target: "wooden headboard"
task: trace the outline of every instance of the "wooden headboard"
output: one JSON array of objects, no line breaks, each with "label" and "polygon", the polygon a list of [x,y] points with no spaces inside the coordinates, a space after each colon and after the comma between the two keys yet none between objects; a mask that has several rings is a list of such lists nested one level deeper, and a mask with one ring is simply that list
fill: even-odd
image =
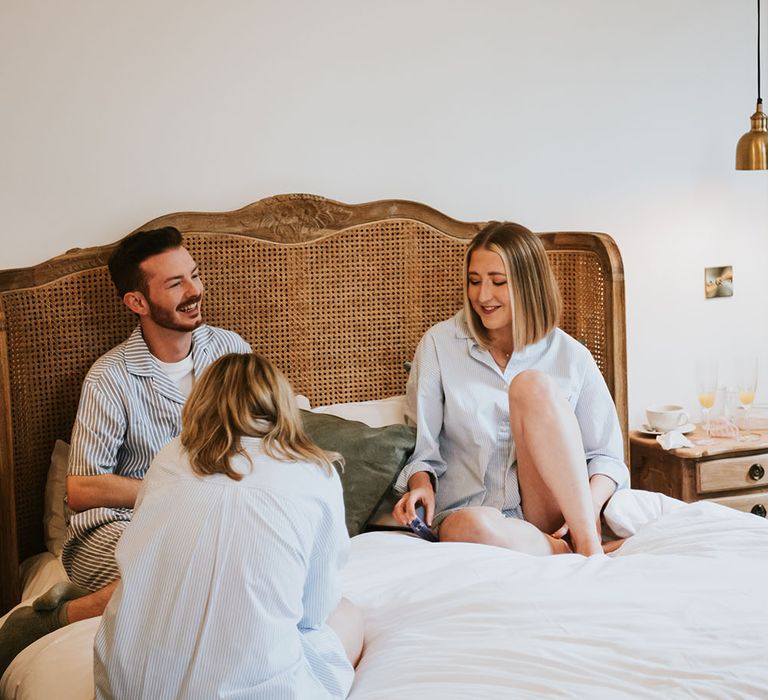
[{"label": "wooden headboard", "polygon": [[[227,213],[178,213],[160,217],[139,228],[148,229],[173,224],[184,234],[185,244],[199,264],[206,289],[204,312],[207,323],[237,331],[259,352],[273,359],[289,377],[296,391],[308,396],[313,405],[379,398],[403,393],[406,377],[402,364],[411,357],[424,330],[461,307],[462,257],[466,243],[484,224],[458,222],[422,204],[394,199],[351,206],[312,195],[290,194],[272,197]],[[19,601],[18,563],[44,549],[42,525],[45,481],[55,439],[69,440],[83,378],[95,359],[126,338],[136,323],[114,291],[105,265],[115,244],[71,251],[31,268],[0,271],[0,490],[0,612]],[[563,328],[590,348],[615,399],[625,436],[627,424],[626,367],[623,272],[618,248],[608,235],[593,233],[543,233],[543,237],[564,296]]]}]

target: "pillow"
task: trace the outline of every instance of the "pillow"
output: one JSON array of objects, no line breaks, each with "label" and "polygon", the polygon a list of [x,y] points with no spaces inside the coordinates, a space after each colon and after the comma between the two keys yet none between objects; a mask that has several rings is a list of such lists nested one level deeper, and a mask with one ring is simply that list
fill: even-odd
[{"label": "pillow", "polygon": [[660,493],[653,492],[636,489],[620,489],[611,497],[604,509],[604,517],[607,524],[618,537],[624,538],[632,536],[644,525],[655,520],[670,511],[685,505],[685,503]]},{"label": "pillow", "polygon": [[384,399],[359,402],[342,403],[318,407],[311,409],[313,413],[321,413],[330,414],[350,420],[360,421],[372,427],[379,427],[388,425],[405,423],[405,395],[399,395]]},{"label": "pillow", "polygon": [[415,446],[415,429],[404,425],[392,425],[374,428],[358,421],[346,420],[334,415],[301,411],[305,430],[311,439],[323,449],[338,452],[345,457],[344,471],[340,473],[343,489],[347,527],[350,537],[359,534],[364,528],[382,500],[390,493],[392,484],[412,453]]},{"label": "pillow", "polygon": [[47,550],[55,556],[60,556],[67,534],[67,530],[65,506],[66,482],[68,468],[69,444],[61,440],[57,440],[54,447],[46,483],[43,520],[44,534]]}]

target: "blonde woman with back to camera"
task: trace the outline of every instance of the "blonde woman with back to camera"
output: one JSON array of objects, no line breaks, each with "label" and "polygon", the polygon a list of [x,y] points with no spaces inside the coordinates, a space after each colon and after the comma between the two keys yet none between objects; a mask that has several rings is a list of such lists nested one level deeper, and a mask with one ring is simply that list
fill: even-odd
[{"label": "blonde woman with back to camera", "polygon": [[601,553],[600,513],[615,490],[628,486],[628,471],[623,461],[623,439],[615,407],[600,371],[588,350],[557,327],[561,309],[559,289],[540,238],[523,226],[509,222],[492,222],[479,232],[468,247],[464,267],[464,307],[455,316],[428,329],[417,348],[407,386],[407,413],[418,429],[414,455],[399,476],[395,487],[402,495],[392,514],[403,525],[415,518],[417,506],[424,508],[426,522],[443,541],[481,542],[533,554],[576,552],[587,556]]},{"label": "blonde woman with back to camera", "polygon": [[95,640],[95,676],[98,698],[215,698],[219,697],[278,698],[345,698],[350,688],[363,643],[362,618],[357,608],[341,596],[341,570],[349,550],[340,480],[333,465],[341,456],[321,450],[305,435],[288,381],[267,359],[253,354],[229,354],[212,363],[194,387],[182,413],[182,433],[156,455],[147,476],[132,520],[115,552],[122,579],[105,612]]}]

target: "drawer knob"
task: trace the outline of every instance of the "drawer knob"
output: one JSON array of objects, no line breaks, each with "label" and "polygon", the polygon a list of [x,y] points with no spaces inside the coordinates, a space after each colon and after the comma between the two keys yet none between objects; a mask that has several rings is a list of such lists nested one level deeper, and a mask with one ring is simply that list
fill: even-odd
[{"label": "drawer knob", "polygon": [[748,472],[749,476],[752,480],[757,481],[761,480],[765,475],[765,470],[763,466],[759,463],[755,463],[750,467]]},{"label": "drawer knob", "polygon": [[765,506],[762,504],[757,504],[751,508],[751,513],[761,517],[765,518],[767,512]]}]

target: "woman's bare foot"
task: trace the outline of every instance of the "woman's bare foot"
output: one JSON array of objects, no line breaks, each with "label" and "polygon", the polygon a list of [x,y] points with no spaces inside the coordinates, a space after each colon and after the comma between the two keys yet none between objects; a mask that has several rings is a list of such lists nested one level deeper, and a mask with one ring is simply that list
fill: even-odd
[{"label": "woman's bare foot", "polygon": [[566,539],[558,538],[554,537],[545,533],[544,533],[548,540],[552,550],[552,554],[569,554],[574,552],[565,540]]},{"label": "woman's bare foot", "polygon": [[627,538],[623,538],[608,542],[603,545],[603,552],[607,554],[615,551],[621,547]]}]

